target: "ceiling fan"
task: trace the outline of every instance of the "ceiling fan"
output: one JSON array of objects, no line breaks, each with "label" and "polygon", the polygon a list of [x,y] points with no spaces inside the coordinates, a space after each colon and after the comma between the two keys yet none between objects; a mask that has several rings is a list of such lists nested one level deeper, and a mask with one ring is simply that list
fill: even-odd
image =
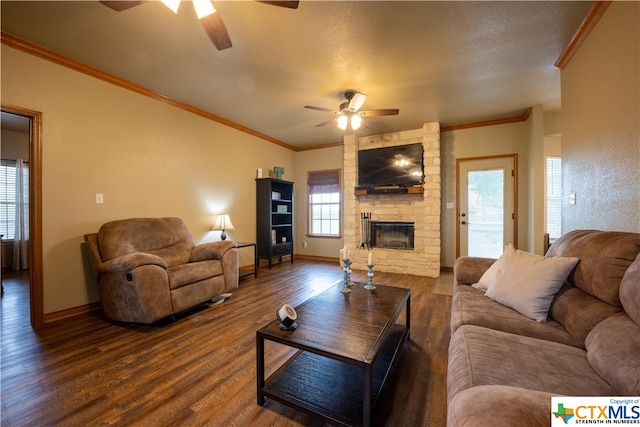
[{"label": "ceiling fan", "polygon": [[381,109],[362,111],[360,109],[368,97],[366,94],[353,91],[346,91],[344,95],[346,101],[339,106],[339,111],[337,111],[321,107],[309,106],[304,106],[304,108],[333,113],[338,116],[317,125],[315,127],[321,127],[336,122],[339,128],[345,130],[349,124],[354,131],[361,126],[363,118],[369,117],[395,115],[399,115],[399,109]]},{"label": "ceiling fan", "polygon": [[[218,50],[223,50],[232,47],[231,40],[225,25],[220,15],[215,9],[210,0],[193,0],[193,4],[199,20],[203,26],[207,34]],[[150,0],[125,0],[119,1],[101,0],[99,2],[117,12],[129,9],[144,3]],[[297,9],[299,2],[298,0],[290,1],[278,1],[256,0],[261,3],[269,4],[275,6]],[[180,4],[180,0],[163,0],[161,1],[175,13],[177,13]]]}]

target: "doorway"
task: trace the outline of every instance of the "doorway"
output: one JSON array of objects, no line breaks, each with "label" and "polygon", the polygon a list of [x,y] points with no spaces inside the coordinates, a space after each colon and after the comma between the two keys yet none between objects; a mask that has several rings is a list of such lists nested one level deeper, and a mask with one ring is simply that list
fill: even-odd
[{"label": "doorway", "polygon": [[517,154],[512,155],[457,159],[456,164],[456,195],[457,201],[456,256],[470,256],[496,258],[503,254],[504,246],[510,243],[517,247]]},{"label": "doorway", "polygon": [[44,327],[43,288],[42,255],[42,127],[42,113],[30,110],[2,104],[1,112],[29,119],[28,133],[29,145],[29,206],[28,210],[29,222],[29,240],[28,244],[29,258],[28,268],[29,276],[29,303],[30,323],[35,330]]}]

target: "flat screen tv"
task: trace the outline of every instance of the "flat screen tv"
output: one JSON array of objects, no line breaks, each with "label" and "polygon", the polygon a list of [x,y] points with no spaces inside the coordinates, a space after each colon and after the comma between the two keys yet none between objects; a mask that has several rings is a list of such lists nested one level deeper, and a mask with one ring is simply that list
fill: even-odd
[{"label": "flat screen tv", "polygon": [[358,151],[358,186],[363,187],[390,186],[413,186],[422,184],[423,180],[423,147],[421,143],[362,150]]}]

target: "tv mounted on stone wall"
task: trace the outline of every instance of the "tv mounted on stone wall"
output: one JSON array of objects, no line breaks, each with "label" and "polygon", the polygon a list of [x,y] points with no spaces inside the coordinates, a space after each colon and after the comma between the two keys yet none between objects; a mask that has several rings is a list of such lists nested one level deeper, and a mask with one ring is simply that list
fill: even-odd
[{"label": "tv mounted on stone wall", "polygon": [[372,188],[386,186],[409,187],[421,185],[423,181],[423,147],[421,143],[410,144],[372,149],[359,150],[358,155],[358,186],[362,188]]}]

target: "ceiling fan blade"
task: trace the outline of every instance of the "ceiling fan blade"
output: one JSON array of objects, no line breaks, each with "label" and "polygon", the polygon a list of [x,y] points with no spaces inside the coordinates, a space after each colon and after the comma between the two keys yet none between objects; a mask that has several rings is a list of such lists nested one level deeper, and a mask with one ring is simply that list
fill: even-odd
[{"label": "ceiling fan blade", "polygon": [[348,107],[350,111],[358,111],[362,106],[366,100],[367,99],[367,95],[362,93],[354,92],[353,97],[349,100],[349,104]]},{"label": "ceiling fan blade", "polygon": [[232,47],[231,40],[225,25],[218,11],[200,19],[200,21],[206,32],[209,37],[218,50],[223,50]]},{"label": "ceiling fan blade", "polygon": [[267,4],[280,7],[284,7],[293,9],[297,9],[299,4],[299,1],[277,1],[259,0],[255,0],[259,2]]},{"label": "ceiling fan blade", "polygon": [[399,113],[399,109],[379,109],[375,110],[361,111],[360,114],[366,117],[385,116],[394,115],[398,115]]},{"label": "ceiling fan blade", "polygon": [[316,110],[326,112],[330,112],[335,114],[339,114],[339,112],[327,108],[312,106],[304,106],[304,108]]},{"label": "ceiling fan blade", "polygon": [[320,127],[324,126],[337,122],[338,118],[339,117],[336,117],[331,119],[316,125],[315,127]]},{"label": "ceiling fan blade", "polygon": [[136,1],[137,0],[127,1],[117,1],[101,0],[99,2],[115,11],[123,11],[132,8],[141,4],[145,2],[144,0]]}]

